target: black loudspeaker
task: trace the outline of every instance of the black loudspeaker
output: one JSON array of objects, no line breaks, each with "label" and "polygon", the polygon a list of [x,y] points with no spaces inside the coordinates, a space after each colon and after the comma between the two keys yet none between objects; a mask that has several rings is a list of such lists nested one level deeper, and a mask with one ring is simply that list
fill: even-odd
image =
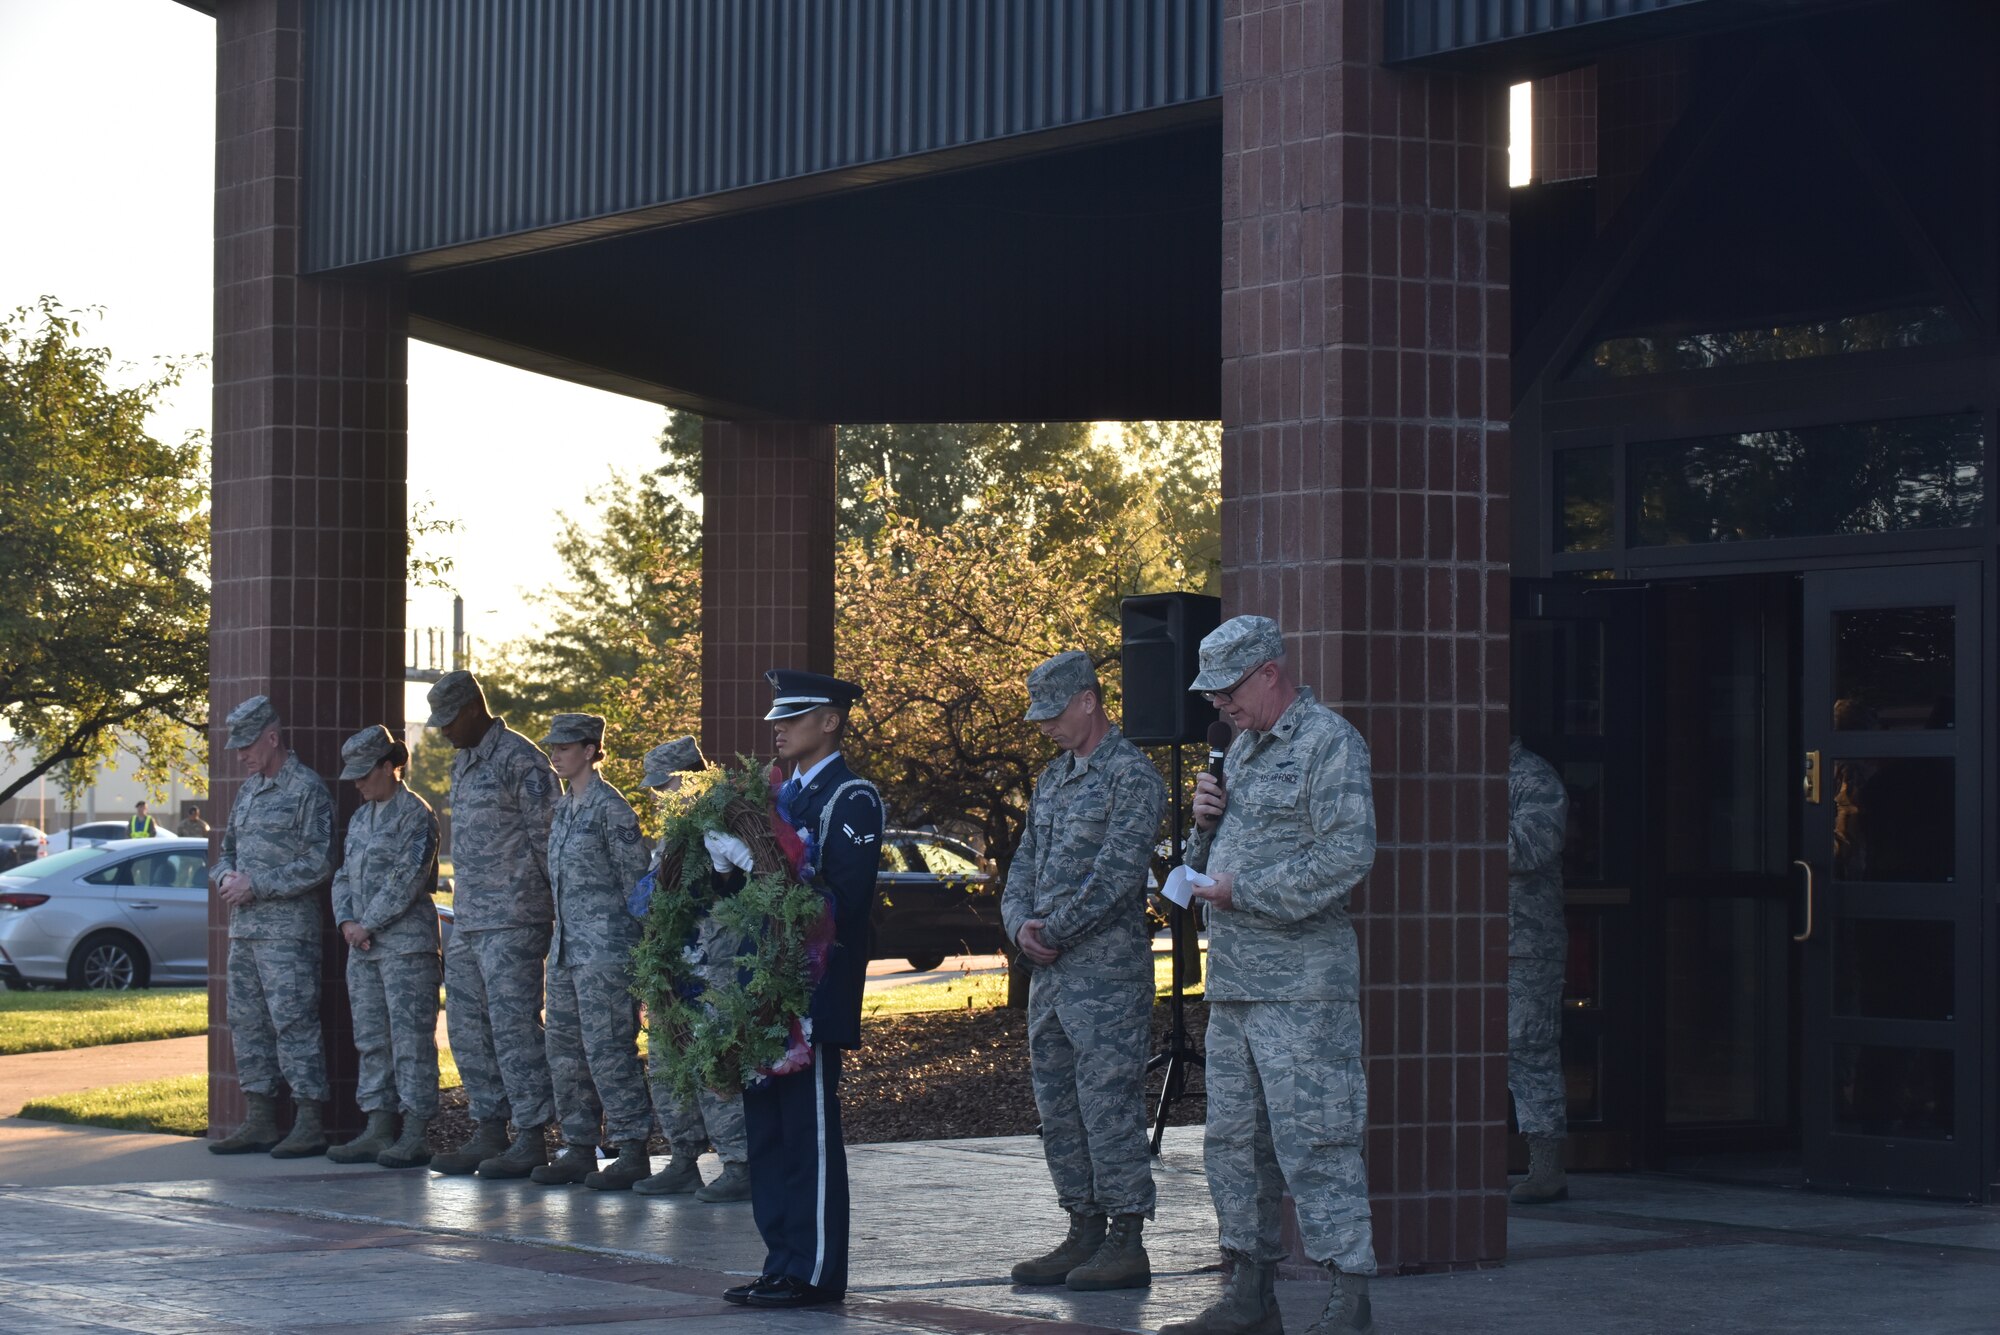
[{"label": "black loudspeaker", "polygon": [[1187,689],[1198,673],[1199,642],[1220,623],[1220,599],[1188,592],[1129,596],[1121,601],[1123,731],[1128,740],[1140,745],[1192,744],[1203,741],[1218,712],[1208,702]]}]

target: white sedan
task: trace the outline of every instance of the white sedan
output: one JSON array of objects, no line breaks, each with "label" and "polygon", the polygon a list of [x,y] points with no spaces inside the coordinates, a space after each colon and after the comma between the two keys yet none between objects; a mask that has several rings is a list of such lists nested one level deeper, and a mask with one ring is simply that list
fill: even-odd
[{"label": "white sedan", "polygon": [[200,985],[208,978],[208,840],[169,837],[143,840],[118,840],[99,847],[76,847],[0,873],[0,981],[12,987],[34,984],[120,990],[151,985]]}]

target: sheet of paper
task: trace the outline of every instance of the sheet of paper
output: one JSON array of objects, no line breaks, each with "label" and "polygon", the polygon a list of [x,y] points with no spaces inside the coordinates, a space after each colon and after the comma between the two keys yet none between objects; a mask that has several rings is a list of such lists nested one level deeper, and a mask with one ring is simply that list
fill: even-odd
[{"label": "sheet of paper", "polygon": [[1179,907],[1186,908],[1191,901],[1193,888],[1215,884],[1214,879],[1183,865],[1173,868],[1161,890],[1162,896]]}]

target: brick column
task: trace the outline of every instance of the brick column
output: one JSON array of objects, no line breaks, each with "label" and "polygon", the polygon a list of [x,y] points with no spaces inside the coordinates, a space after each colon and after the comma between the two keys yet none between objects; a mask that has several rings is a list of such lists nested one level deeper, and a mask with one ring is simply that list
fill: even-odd
[{"label": "brick column", "polygon": [[[406,493],[406,336],[401,290],[387,281],[329,281],[298,276],[301,8],[297,0],[239,0],[218,6],[211,680],[211,818],[219,838],[242,773],[223,746],[225,714],[245,696],[269,694],[284,721],[286,739],[307,765],[333,780],[342,738],[370,722],[402,726]],[[353,1103],[356,1062],[344,982],[345,949],[326,910],[321,1015],[332,1084],[331,1123],[339,1129],[359,1122]],[[223,1135],[241,1121],[226,1005],[227,908],[217,901],[210,917],[210,1133]],[[337,841],[356,802],[351,785],[336,785]]]},{"label": "brick column", "polygon": [[1363,954],[1363,1013],[1371,1114],[1366,1146],[1383,1272],[1449,1269],[1497,1262],[1505,1252],[1505,782],[1508,734],[1508,330],[1505,84],[1476,77],[1389,71],[1380,66],[1382,5],[1355,0],[1229,1],[1224,15],[1223,594],[1226,612],[1271,614],[1285,627],[1300,679],[1352,719],[1372,746],[1380,845],[1377,863],[1354,897]]},{"label": "brick column", "polygon": [[834,670],[835,439],[833,426],[807,423],[737,423],[709,421],[703,429],[702,746],[711,757],[727,761],[739,754],[770,755],[770,732],[763,720],[770,696],[763,673],[777,666],[829,673]]}]

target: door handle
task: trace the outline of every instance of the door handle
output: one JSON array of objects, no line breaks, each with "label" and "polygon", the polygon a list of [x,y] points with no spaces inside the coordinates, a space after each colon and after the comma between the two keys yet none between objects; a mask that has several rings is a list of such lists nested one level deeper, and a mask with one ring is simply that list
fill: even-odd
[{"label": "door handle", "polygon": [[1792,935],[1794,942],[1805,942],[1814,935],[1814,876],[1812,867],[1807,861],[1794,859],[1792,865],[1802,870],[1805,875],[1805,910],[1803,931]]},{"label": "door handle", "polygon": [[156,903],[150,902],[128,902],[126,908],[137,910],[155,910],[160,906]]}]

